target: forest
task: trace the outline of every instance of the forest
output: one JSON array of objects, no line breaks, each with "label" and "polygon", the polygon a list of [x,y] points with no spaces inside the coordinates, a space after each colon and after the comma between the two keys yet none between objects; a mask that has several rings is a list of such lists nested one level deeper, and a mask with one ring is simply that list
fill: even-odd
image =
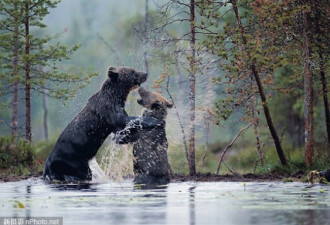
[{"label": "forest", "polygon": [[[90,96],[98,90],[106,78],[106,69],[110,66],[125,66],[149,73],[148,80],[142,86],[149,90],[159,92],[175,106],[167,111],[166,132],[169,145],[168,152],[169,161],[174,173],[194,176],[198,174],[253,174],[280,173],[288,177],[307,173],[312,170],[325,170],[330,166],[329,61],[329,5],[329,1],[325,0],[143,0],[136,1],[72,0],[0,0],[0,175],[23,175],[40,174],[43,170],[45,160],[63,129],[85,106]],[[131,146],[117,146],[109,136],[95,158],[104,170],[111,178],[118,179],[132,173],[132,166],[125,163],[132,157]],[[140,115],[142,108],[136,103],[137,91],[129,95],[125,108],[129,115]]]}]

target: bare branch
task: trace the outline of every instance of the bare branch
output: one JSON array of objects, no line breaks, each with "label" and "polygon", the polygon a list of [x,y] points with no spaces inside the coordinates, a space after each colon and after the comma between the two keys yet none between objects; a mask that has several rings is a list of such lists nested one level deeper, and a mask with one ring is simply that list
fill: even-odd
[{"label": "bare branch", "polygon": [[253,123],[249,123],[248,125],[240,130],[231,142],[230,144],[225,147],[223,151],[219,160],[218,166],[217,169],[216,174],[219,174],[220,167],[223,160],[223,158],[228,149],[232,147],[232,146],[243,131],[247,130],[252,124]]},{"label": "bare branch", "polygon": [[179,112],[172,96],[170,92],[169,91],[169,80],[170,78],[168,74],[167,80],[166,89],[165,87],[167,93],[169,96],[172,102],[177,117],[180,125],[182,136],[182,140],[184,147],[185,153],[184,151],[187,161],[189,161],[188,156],[188,149],[186,141],[186,137],[183,125],[183,123],[180,116]]}]

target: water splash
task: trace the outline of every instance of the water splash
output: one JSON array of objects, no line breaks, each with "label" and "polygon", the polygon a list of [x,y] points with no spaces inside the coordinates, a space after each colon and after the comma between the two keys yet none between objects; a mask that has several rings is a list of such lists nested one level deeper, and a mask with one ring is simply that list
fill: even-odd
[{"label": "water splash", "polygon": [[109,178],[101,168],[98,163],[95,157],[89,161],[89,166],[92,172],[92,182],[95,183],[101,183],[105,182],[109,180]]},{"label": "water splash", "polygon": [[108,180],[113,180],[119,182],[123,181],[125,179],[129,178],[133,178],[133,160],[132,145],[117,145],[113,140],[112,142],[113,136],[112,134],[106,141],[102,150],[97,156],[99,164]]}]

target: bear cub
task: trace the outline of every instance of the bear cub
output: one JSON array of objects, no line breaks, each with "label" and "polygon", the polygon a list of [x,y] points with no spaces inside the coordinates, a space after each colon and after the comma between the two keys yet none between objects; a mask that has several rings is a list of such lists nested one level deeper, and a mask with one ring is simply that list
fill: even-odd
[{"label": "bear cub", "polygon": [[165,123],[168,108],[172,108],[173,104],[168,101],[158,93],[148,91],[141,86],[138,91],[141,98],[136,101],[144,107],[142,116],[151,117],[163,121],[163,126],[158,126],[150,130],[146,130],[136,129],[135,127],[128,124],[124,130],[117,132],[115,139],[117,143],[122,144],[130,143],[134,142],[133,147],[133,167],[135,176],[134,183],[145,184],[166,184],[170,182],[171,170],[167,154],[168,144],[166,136]]}]

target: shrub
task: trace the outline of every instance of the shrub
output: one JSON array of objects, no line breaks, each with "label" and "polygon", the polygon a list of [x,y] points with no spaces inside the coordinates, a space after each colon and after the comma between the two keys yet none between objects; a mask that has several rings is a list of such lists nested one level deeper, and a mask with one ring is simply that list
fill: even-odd
[{"label": "shrub", "polygon": [[0,137],[0,168],[8,168],[9,166],[26,165],[32,165],[33,161],[33,156],[31,144],[24,139],[15,140],[15,138],[13,137]]},{"label": "shrub", "polygon": [[33,153],[35,160],[39,161],[40,162],[44,163],[47,158],[49,155],[56,142],[56,140],[51,140],[47,141],[41,141],[33,145]]}]

